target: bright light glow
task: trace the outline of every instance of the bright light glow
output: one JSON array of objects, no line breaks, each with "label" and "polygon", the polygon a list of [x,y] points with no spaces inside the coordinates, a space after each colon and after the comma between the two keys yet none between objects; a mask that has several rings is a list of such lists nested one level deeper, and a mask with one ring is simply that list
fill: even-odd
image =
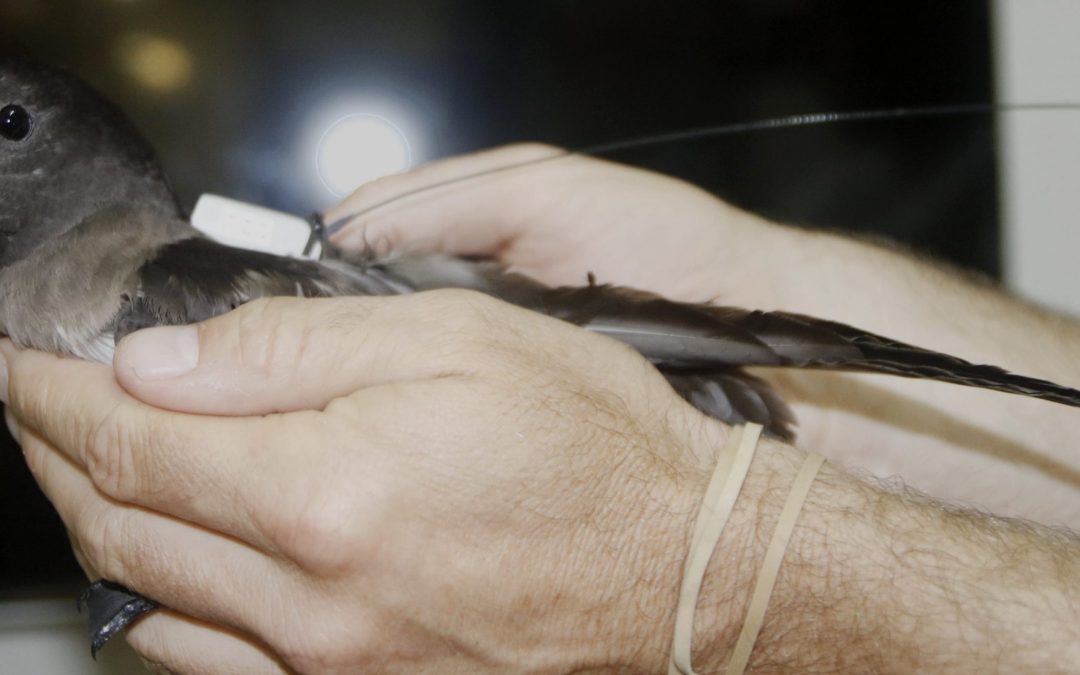
[{"label": "bright light glow", "polygon": [[165,37],[135,32],[123,36],[117,44],[116,54],[122,69],[142,87],[160,93],[170,93],[181,89],[188,84],[192,77],[193,67],[191,56],[185,47],[176,41]]},{"label": "bright light glow", "polygon": [[403,92],[400,82],[346,81],[339,85],[311,92],[296,92],[295,97],[303,102],[304,117],[296,120],[294,155],[296,161],[286,172],[298,191],[313,207],[325,208],[337,202],[363,184],[379,177],[404,171],[430,157],[432,116],[438,109],[438,104],[414,92]]},{"label": "bright light glow", "polygon": [[411,164],[412,158],[410,145],[403,131],[387,118],[371,113],[354,113],[338,119],[324,132],[319,142],[316,161],[319,177],[328,190],[338,197],[343,197],[365,183],[380,177],[406,170]]}]

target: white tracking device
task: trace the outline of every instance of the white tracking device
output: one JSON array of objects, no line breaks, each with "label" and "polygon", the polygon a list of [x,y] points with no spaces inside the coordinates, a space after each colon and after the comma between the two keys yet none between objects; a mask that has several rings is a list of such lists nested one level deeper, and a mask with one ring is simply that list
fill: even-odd
[{"label": "white tracking device", "polygon": [[312,238],[314,231],[310,222],[298,216],[212,194],[202,194],[197,202],[190,219],[191,225],[210,238],[225,245],[295,258],[320,259],[323,247],[317,237]]}]

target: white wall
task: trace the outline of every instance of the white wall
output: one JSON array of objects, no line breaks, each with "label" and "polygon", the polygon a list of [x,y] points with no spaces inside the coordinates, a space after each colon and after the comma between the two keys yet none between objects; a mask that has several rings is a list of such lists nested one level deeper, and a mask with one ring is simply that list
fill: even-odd
[{"label": "white wall", "polygon": [[[1004,269],[1006,282],[1016,293],[1080,317],[1080,111],[1010,113],[1001,117],[1000,134]],[[1002,102],[1080,102],[1080,0],[994,0],[998,100]]]}]

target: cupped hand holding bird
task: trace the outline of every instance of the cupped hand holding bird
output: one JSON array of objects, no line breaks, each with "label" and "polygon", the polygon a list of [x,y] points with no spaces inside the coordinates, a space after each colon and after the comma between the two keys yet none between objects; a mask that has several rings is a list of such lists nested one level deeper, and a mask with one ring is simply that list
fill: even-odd
[{"label": "cupped hand holding bird", "polygon": [[606,666],[658,670],[664,666],[682,562],[701,493],[727,428],[685,404],[647,362],[626,346],[468,291],[438,291],[403,297],[256,301],[197,326],[150,328],[120,342],[113,370],[98,364],[2,345],[10,376],[10,414],[31,470],[61,515],[89,572],[111,578],[170,607],[136,624],[129,637],[141,655],[176,672],[500,672]]},{"label": "cupped hand holding bird", "polygon": [[[792,231],[731,205],[690,183],[657,173],[594,158],[565,154],[563,149],[541,144],[517,144],[431,162],[407,173],[387,176],[365,185],[325,213],[326,222],[350,219],[333,241],[349,250],[372,246],[380,251],[433,252],[491,257],[550,286],[582,286],[590,273],[598,282],[646,290],[677,301],[737,303],[759,309],[776,309],[783,305],[775,290],[780,276],[797,272],[779,268],[766,278],[760,273],[774,256],[784,258],[802,242]],[[412,190],[423,190],[414,197],[393,199]],[[440,189],[431,186],[452,180]],[[477,174],[476,179],[454,180]]]}]

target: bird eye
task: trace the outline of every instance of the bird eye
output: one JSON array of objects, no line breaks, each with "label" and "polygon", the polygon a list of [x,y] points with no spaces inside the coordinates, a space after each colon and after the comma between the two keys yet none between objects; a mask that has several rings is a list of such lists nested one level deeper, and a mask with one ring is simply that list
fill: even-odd
[{"label": "bird eye", "polygon": [[30,133],[32,127],[31,118],[28,112],[22,106],[11,104],[0,109],[0,136],[8,140],[15,141],[19,141],[25,139]]}]

